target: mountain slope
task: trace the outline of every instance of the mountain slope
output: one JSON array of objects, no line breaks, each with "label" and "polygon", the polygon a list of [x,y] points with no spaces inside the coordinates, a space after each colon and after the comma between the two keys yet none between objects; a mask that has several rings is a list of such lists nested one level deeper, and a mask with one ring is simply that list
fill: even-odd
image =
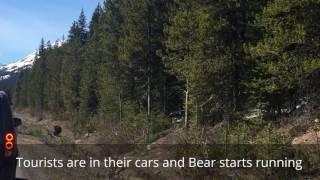
[{"label": "mountain slope", "polygon": [[36,54],[35,50],[34,52],[25,57],[21,60],[15,63],[13,63],[6,65],[2,66],[1,69],[7,72],[18,72],[19,70],[28,68],[32,67],[33,64],[35,59]]},{"label": "mountain slope", "polygon": [[[17,77],[18,73],[22,71],[23,70],[28,69],[32,67],[34,63],[36,55],[36,49],[35,51],[28,55],[22,59],[14,63],[9,64],[5,65],[0,65],[0,90],[9,90],[13,87]],[[64,41],[57,41],[56,43],[52,44],[52,48],[53,47],[57,46],[58,47],[62,46],[63,42]]]},{"label": "mountain slope", "polygon": [[6,65],[0,65],[0,90],[4,90],[8,92],[9,93],[11,92],[14,86],[19,72],[25,69],[31,68],[35,60],[36,52],[35,50],[34,52],[30,54],[24,58],[20,60],[15,63],[13,63]]},{"label": "mountain slope", "polygon": [[2,65],[0,68],[0,81],[8,79],[14,75],[22,70],[26,69],[31,68],[35,60],[36,53],[34,50],[34,52],[30,54],[21,60],[15,63],[13,63],[6,65]]}]

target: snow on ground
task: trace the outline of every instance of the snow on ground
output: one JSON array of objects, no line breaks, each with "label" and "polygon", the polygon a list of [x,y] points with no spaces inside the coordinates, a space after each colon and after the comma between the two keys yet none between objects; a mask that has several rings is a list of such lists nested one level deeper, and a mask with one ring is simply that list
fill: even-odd
[{"label": "snow on ground", "polygon": [[5,80],[11,77],[10,76],[10,75],[3,75],[5,76],[0,76],[0,82],[1,80]]}]

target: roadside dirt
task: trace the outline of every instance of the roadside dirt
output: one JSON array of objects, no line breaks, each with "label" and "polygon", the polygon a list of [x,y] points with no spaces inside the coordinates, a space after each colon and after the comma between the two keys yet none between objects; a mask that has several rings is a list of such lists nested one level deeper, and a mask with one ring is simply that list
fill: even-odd
[{"label": "roadside dirt", "polygon": [[[67,155],[72,154],[72,152],[66,152],[71,146],[70,144],[76,141],[71,130],[68,127],[67,123],[58,121],[50,121],[50,119],[45,119],[41,121],[37,121],[36,118],[32,117],[26,113],[16,113],[16,116],[23,119],[23,125],[18,128],[18,140],[19,156],[26,160],[38,160],[49,159],[47,160],[57,159],[64,160],[65,163],[67,159]],[[100,178],[96,176],[96,172],[82,169],[83,168],[38,168],[30,167],[28,168],[21,164],[21,167],[18,163],[16,174],[18,179],[19,178],[31,180],[53,180],[57,179],[61,180],[77,180],[98,179],[102,179],[103,176]],[[59,137],[54,137],[52,134],[52,130],[54,125],[58,125],[62,127],[63,131]]]},{"label": "roadside dirt", "polygon": [[279,126],[277,130],[279,132],[286,135],[287,137],[291,139],[291,144],[295,145],[300,144],[319,144],[320,142],[320,125],[319,116],[320,115],[315,112],[311,113],[312,112],[309,112],[305,113],[301,113],[297,115],[284,118],[281,119],[280,122]]},{"label": "roadside dirt", "polygon": [[[23,123],[21,127],[20,126],[19,131],[21,134],[25,134],[33,136],[37,136],[40,138],[46,137],[48,136],[53,137],[53,129],[56,125],[61,127],[62,129],[62,133],[58,136],[61,138],[65,138],[71,141],[75,141],[75,134],[74,134],[66,121],[54,121],[51,117],[47,117],[40,121],[35,117],[32,117],[29,113],[25,112],[16,112],[15,114],[16,116],[21,118]],[[44,140],[46,139],[41,139]]]},{"label": "roadside dirt", "polygon": [[319,131],[317,127],[316,129],[310,128],[306,133],[300,136],[294,138],[292,142],[292,144],[320,144],[320,129]]}]

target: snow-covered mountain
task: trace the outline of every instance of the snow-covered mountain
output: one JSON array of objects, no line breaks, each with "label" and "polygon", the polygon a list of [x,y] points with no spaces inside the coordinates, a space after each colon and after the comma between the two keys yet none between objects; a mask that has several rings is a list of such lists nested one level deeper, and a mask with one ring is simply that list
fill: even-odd
[{"label": "snow-covered mountain", "polygon": [[35,51],[32,53],[20,60],[15,63],[13,63],[5,65],[0,65],[0,90],[4,90],[8,92],[12,91],[17,79],[19,72],[25,69],[31,68],[34,63],[36,54],[36,51]]},{"label": "snow-covered mountain", "polygon": [[12,74],[15,74],[21,71],[22,70],[26,69],[31,68],[35,60],[36,52],[35,50],[34,52],[30,54],[21,60],[15,63],[7,64],[9,65],[4,65],[0,66],[0,81],[3,80],[10,78]]},{"label": "snow-covered mountain", "polygon": [[[0,63],[0,88],[3,88],[3,86],[8,87],[6,86],[11,86],[15,81],[19,72],[25,69],[31,68],[33,65],[35,61],[36,53],[36,49],[35,51],[28,55],[22,59],[17,61],[17,62],[5,65],[1,65]],[[58,41],[53,44],[52,43],[52,47],[56,47],[56,46],[60,47],[65,42],[61,41]]]}]

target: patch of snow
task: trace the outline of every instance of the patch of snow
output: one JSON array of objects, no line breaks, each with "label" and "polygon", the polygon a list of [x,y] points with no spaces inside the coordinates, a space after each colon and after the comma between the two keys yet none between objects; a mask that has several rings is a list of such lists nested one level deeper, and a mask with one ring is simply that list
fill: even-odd
[{"label": "patch of snow", "polygon": [[260,117],[262,116],[262,111],[259,109],[253,109],[249,110],[249,112],[243,117],[247,120],[248,120]]},{"label": "patch of snow", "polygon": [[5,76],[0,76],[0,81],[3,80],[9,79],[10,77],[10,75],[3,75]]},{"label": "patch of snow", "polygon": [[303,107],[308,104],[308,102],[304,100],[301,100],[300,104],[296,105],[296,109],[301,109]]}]

